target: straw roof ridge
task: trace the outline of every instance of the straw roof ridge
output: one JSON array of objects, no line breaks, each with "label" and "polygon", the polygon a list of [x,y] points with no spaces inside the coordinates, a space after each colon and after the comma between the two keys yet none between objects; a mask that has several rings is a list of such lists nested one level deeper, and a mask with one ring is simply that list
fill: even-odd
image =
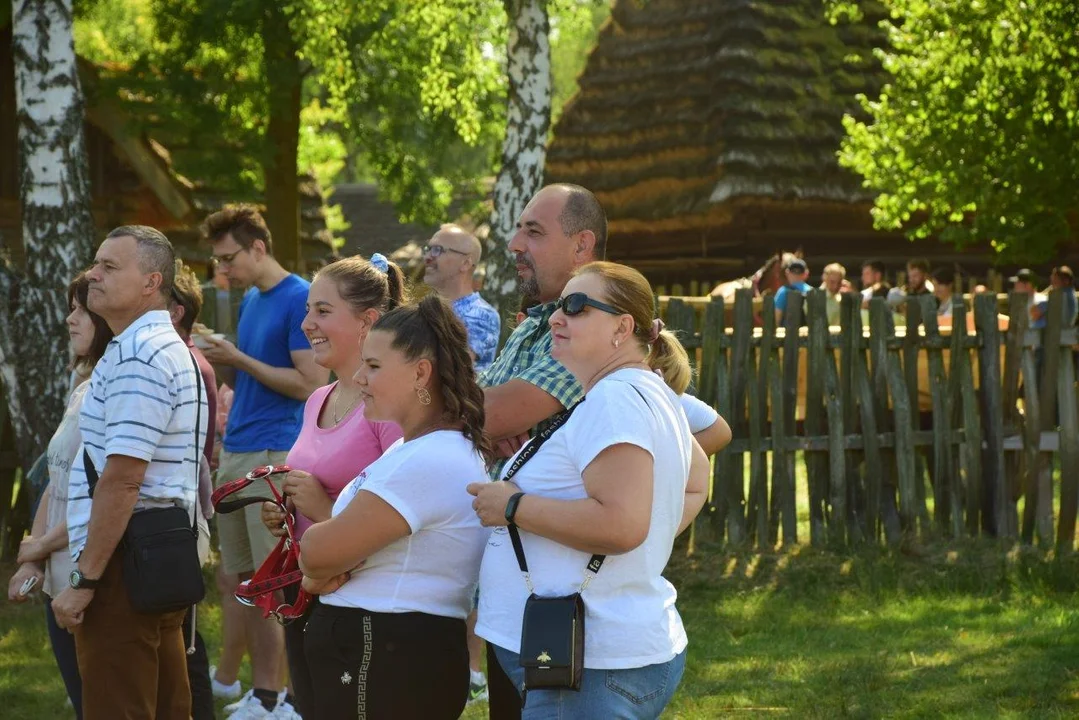
[{"label": "straw roof ridge", "polygon": [[734,0],[722,2],[699,0],[618,0],[579,81],[580,91],[560,119],[548,151],[547,174],[551,181],[566,180],[583,184],[598,192],[613,223],[653,221],[666,228],[699,224],[706,215],[714,219],[713,205],[753,197],[787,200],[860,203],[868,197],[858,178],[838,166],[835,155],[843,133],[841,118],[846,112],[858,113],[857,93],[877,91],[884,79],[872,48],[883,45],[883,33],[875,24],[885,11],[878,4],[868,9],[865,23],[830,26],[819,0]]}]

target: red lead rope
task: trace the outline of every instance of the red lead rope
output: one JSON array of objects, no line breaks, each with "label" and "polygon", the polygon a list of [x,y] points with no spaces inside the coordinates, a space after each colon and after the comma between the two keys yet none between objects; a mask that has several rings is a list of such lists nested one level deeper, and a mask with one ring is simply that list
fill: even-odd
[{"label": "red lead rope", "polygon": [[[255,503],[272,502],[285,513],[285,535],[250,579],[239,584],[235,592],[236,599],[243,604],[263,608],[264,617],[273,616],[279,623],[285,624],[303,615],[311,599],[310,594],[300,588],[295,602],[291,604],[278,602],[274,595],[276,591],[302,582],[303,574],[299,567],[299,544],[295,537],[295,521],[292,513],[288,512],[284,498],[271,481],[273,475],[288,473],[291,468],[286,465],[273,466],[269,465],[253,469],[245,477],[226,483],[215,490],[211,498],[215,511],[223,513],[229,513]],[[252,496],[230,500],[226,498],[249,486],[257,479],[265,479],[273,497]]]}]

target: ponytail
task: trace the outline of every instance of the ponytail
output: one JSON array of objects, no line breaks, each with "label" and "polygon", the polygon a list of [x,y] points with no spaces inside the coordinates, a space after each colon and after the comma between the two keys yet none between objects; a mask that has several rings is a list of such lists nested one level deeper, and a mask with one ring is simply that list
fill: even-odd
[{"label": "ponytail", "polygon": [[650,350],[645,361],[653,370],[659,370],[664,380],[673,391],[679,395],[683,394],[689,386],[692,373],[687,352],[673,332],[666,330],[662,330],[651,344]]}]

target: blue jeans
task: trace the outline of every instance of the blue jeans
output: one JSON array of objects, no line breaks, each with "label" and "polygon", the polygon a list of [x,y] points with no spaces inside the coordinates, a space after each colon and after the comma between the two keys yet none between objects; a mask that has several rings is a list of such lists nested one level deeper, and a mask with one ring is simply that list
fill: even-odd
[{"label": "blue jeans", "polygon": [[[580,690],[537,689],[528,691],[526,704],[521,713],[522,720],[564,720],[580,718],[598,718],[624,720],[650,720],[659,717],[680,684],[685,669],[686,651],[667,662],[633,669],[611,670],[585,668]],[[524,682],[524,671],[519,664],[519,655],[495,645],[494,650],[500,664],[520,693]]]}]

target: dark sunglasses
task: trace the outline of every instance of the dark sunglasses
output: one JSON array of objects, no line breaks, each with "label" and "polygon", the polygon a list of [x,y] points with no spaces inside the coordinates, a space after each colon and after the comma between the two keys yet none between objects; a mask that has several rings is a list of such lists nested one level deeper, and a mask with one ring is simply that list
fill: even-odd
[{"label": "dark sunglasses", "polygon": [[582,313],[586,307],[592,307],[607,313],[614,315],[621,315],[627,313],[611,305],[592,299],[584,293],[576,292],[565,296],[556,301],[555,310],[562,310],[565,315],[571,317],[576,316]]}]

